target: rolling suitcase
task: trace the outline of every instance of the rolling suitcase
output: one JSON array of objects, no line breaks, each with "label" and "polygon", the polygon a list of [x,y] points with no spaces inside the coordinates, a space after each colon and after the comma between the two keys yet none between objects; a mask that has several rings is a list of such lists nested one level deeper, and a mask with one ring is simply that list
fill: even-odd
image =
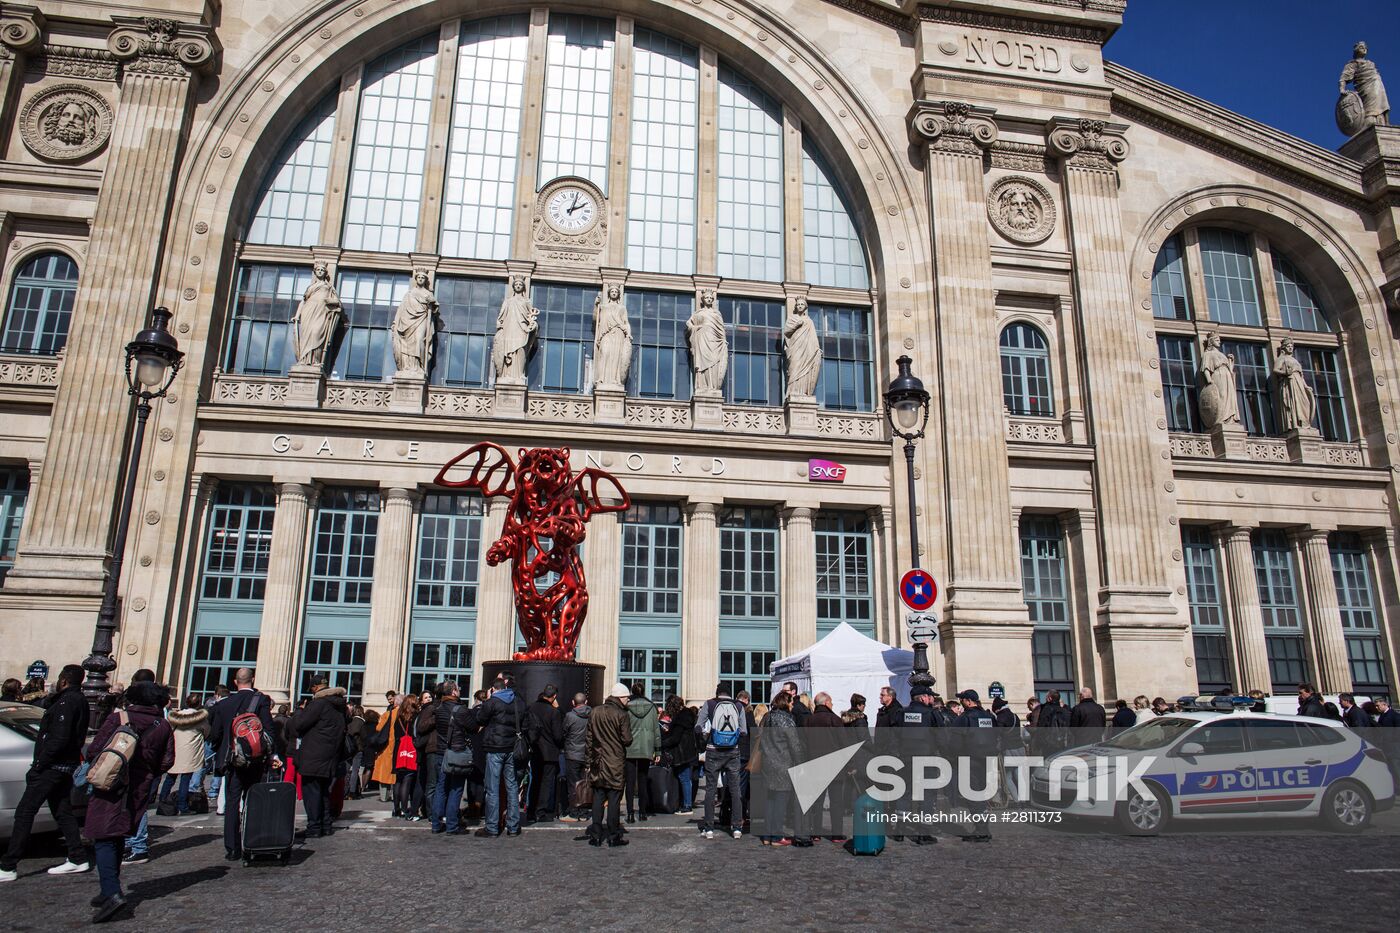
[{"label": "rolling suitcase", "polygon": [[263,782],[252,786],[247,793],[243,807],[242,845],[245,866],[258,858],[274,858],[284,863],[289,861],[294,840],[295,815],[297,799],[295,784],[287,782]]},{"label": "rolling suitcase", "polygon": [[853,835],[846,848],[854,855],[879,855],[885,847],[885,833],[880,804],[867,794],[862,794],[856,799],[853,809]]},{"label": "rolling suitcase", "polygon": [[658,765],[650,768],[648,772],[651,812],[662,814],[673,814],[678,807],[679,787],[671,768]]}]

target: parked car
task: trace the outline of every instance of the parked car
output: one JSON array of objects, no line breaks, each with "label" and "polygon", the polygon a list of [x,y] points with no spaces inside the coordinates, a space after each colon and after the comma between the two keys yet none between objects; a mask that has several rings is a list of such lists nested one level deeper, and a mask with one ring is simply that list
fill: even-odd
[{"label": "parked car", "polygon": [[[1067,750],[1031,771],[1031,800],[1037,808],[1092,818],[1115,819],[1128,834],[1156,834],[1173,820],[1313,817],[1333,831],[1352,832],[1366,828],[1375,813],[1395,805],[1396,789],[1383,752],[1339,722],[1313,718],[1242,712],[1185,712],[1156,718],[1093,745]],[[1142,773],[1141,785],[1128,784],[1105,795],[1094,786],[1095,779],[1111,778],[1116,769]],[[1060,793],[1053,793],[1048,774],[1053,766],[1063,775]]]},{"label": "parked car", "polygon": [[[33,761],[34,747],[44,710],[37,707],[19,702],[0,702],[0,838],[8,838],[13,828],[15,810],[23,794],[26,784],[26,775]],[[57,826],[46,806],[41,808],[35,819],[33,828],[35,832],[56,831]]]}]

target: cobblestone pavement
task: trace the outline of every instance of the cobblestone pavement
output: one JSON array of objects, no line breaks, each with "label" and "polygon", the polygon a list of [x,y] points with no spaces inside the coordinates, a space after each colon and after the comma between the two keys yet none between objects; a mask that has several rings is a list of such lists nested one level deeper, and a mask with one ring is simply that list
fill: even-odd
[{"label": "cobblestone pavement", "polygon": [[[1308,832],[1178,833],[1144,840],[1082,830],[1001,830],[990,844],[968,844],[949,834],[932,847],[893,842],[880,858],[853,858],[828,841],[809,849],[768,849],[752,838],[704,840],[683,816],[661,817],[631,826],[629,847],[599,850],[573,840],[581,827],[557,823],[528,827],[519,839],[430,836],[427,824],[393,820],[378,801],[349,802],[341,832],[298,846],[291,866],[248,867],[222,860],[221,822],[217,817],[152,818],[151,862],[123,870],[123,880],[135,909],[115,921],[120,930],[285,930],[297,926],[336,930],[588,929],[661,930],[744,928],[755,930],[987,929],[1202,930],[1315,929],[1400,930],[1400,819],[1385,813],[1388,830],[1351,837]],[[43,870],[63,859],[61,846],[49,835],[20,867],[20,880],[0,886],[0,913],[9,929],[54,931],[88,924],[96,874],[50,878]]]}]

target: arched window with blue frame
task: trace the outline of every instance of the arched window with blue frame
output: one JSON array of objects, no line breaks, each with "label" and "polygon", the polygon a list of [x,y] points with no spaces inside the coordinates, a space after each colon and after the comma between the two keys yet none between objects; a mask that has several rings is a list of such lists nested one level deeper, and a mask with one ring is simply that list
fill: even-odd
[{"label": "arched window with blue frame", "polygon": [[78,280],[78,267],[70,257],[61,252],[44,252],[26,261],[18,270],[7,302],[3,341],[0,345],[0,351],[38,355],[56,355],[64,348],[68,335]]},{"label": "arched window with blue frame", "polygon": [[1003,329],[1000,340],[1000,351],[1004,404],[1009,414],[1021,416],[1054,416],[1053,394],[1051,388],[1049,350],[1045,337],[1038,329],[1028,323],[1016,322]]}]

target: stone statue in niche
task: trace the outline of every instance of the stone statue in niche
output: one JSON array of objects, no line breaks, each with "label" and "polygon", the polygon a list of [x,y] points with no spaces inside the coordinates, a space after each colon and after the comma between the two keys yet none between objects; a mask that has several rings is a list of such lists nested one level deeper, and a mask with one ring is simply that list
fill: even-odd
[{"label": "stone statue in niche", "polygon": [[[1336,110],[1337,125],[1340,131],[1347,136],[1352,136],[1373,125],[1389,125],[1389,105],[1385,87],[1375,64],[1367,58],[1368,49],[1365,41],[1354,44],[1353,59],[1344,66],[1339,79],[1340,98]],[[1347,87],[1349,82],[1352,86],[1351,91]]]},{"label": "stone statue in niche", "polygon": [[808,304],[805,298],[800,297],[795,300],[792,310],[784,324],[784,347],[787,365],[787,387],[789,399],[812,399],[822,364],[822,350],[815,326],[808,313]]},{"label": "stone statue in niche", "polygon": [[298,366],[323,367],[325,354],[335,334],[342,316],[342,302],[330,279],[329,269],[325,262],[317,261],[313,267],[313,279],[291,320],[294,331],[294,348]]},{"label": "stone statue in niche", "polygon": [[1307,380],[1303,367],[1294,354],[1294,341],[1290,338],[1284,338],[1278,347],[1274,374],[1278,382],[1278,390],[1281,408],[1281,423],[1285,431],[1310,431],[1316,407],[1315,393]]},{"label": "stone statue in niche", "polygon": [[528,284],[524,275],[512,277],[511,292],[504,301],[498,314],[493,344],[492,360],[497,382],[521,384],[525,382],[526,357],[537,332],[539,311],[532,306],[527,296]]},{"label": "stone statue in niche", "polygon": [[1239,423],[1238,401],[1236,391],[1235,363],[1233,355],[1228,356],[1221,350],[1221,340],[1218,333],[1212,333],[1207,336],[1200,366],[1200,389],[1198,399],[1200,414],[1204,424],[1208,428]]},{"label": "stone statue in niche", "polygon": [[695,376],[695,391],[697,395],[722,395],[727,369],[728,353],[726,326],[716,306],[716,296],[714,290],[706,289],[701,293],[698,307],[686,324]]},{"label": "stone statue in niche", "polygon": [[435,333],[435,319],[438,303],[430,286],[428,273],[421,269],[414,272],[412,285],[399,304],[392,327],[393,353],[398,374],[420,377],[426,373]]},{"label": "stone statue in niche", "polygon": [[621,390],[625,385],[630,366],[633,344],[631,328],[627,310],[622,300],[622,288],[616,284],[608,284],[605,289],[595,300],[594,317],[595,335],[594,358],[594,380],[597,387],[608,390]]}]

